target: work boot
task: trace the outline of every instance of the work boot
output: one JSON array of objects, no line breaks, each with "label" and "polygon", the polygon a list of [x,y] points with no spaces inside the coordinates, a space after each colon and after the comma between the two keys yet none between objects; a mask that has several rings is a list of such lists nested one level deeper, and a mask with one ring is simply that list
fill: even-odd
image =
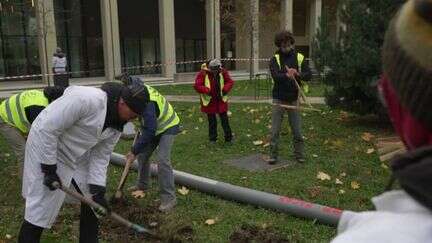
[{"label": "work boot", "polygon": [[158,209],[160,209],[158,210],[164,213],[167,213],[174,209],[174,207],[175,207],[177,203],[176,199],[171,199],[173,200],[170,200],[166,202],[161,202],[161,203]]}]

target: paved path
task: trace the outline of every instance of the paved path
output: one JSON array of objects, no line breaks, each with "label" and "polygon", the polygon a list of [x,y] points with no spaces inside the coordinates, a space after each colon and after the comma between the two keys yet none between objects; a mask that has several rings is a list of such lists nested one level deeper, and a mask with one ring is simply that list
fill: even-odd
[{"label": "paved path", "polygon": [[[270,103],[273,101],[270,99],[257,99],[257,100],[252,96],[231,96],[229,102],[232,103]],[[178,102],[199,102],[199,97],[196,95],[165,95],[165,96],[169,101]],[[325,100],[324,97],[308,97],[309,102],[312,104],[325,104]]]}]

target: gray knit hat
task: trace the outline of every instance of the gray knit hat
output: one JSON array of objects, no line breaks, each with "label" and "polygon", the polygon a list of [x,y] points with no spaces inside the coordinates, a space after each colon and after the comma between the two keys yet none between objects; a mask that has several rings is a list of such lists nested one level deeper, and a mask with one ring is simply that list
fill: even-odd
[{"label": "gray knit hat", "polygon": [[218,59],[214,59],[210,61],[209,66],[210,69],[216,69],[221,68],[222,65],[220,60]]},{"label": "gray knit hat", "polygon": [[432,0],[410,0],[404,4],[400,11],[391,22],[387,31],[383,47],[383,67],[385,75],[387,76],[395,90],[402,106],[409,110],[413,117],[424,124],[429,128],[432,128]]}]

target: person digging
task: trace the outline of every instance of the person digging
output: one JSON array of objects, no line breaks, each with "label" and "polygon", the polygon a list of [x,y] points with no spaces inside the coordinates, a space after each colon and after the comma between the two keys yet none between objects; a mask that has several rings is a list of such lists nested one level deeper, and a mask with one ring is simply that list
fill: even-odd
[{"label": "person digging", "polygon": [[[39,243],[44,229],[52,227],[65,199],[65,193],[57,188],[72,188],[105,208],[109,208],[105,196],[108,164],[112,152],[120,137],[123,126],[127,121],[136,118],[137,114],[132,110],[125,101],[126,98],[130,99],[130,90],[121,83],[104,83],[101,88],[74,86],[67,88],[62,96],[52,103],[40,113],[32,124],[26,145],[23,177],[22,194],[25,199],[25,207],[24,218],[18,237],[18,243]],[[106,212],[94,209],[82,203],[80,218],[80,242],[92,243],[98,241],[99,222],[98,217],[104,216]]]},{"label": "person digging", "polygon": [[161,202],[158,209],[162,212],[169,212],[175,208],[177,202],[176,199],[173,169],[171,163],[171,151],[175,135],[179,134],[180,128],[179,129],[180,119],[171,104],[155,89],[150,86],[146,85],[138,78],[132,77],[126,75],[121,78],[131,91],[130,98],[133,102],[129,103],[131,107],[139,116],[141,123],[141,132],[130,151],[126,156],[127,160],[132,161],[138,158],[138,179],[136,185],[129,189],[134,194],[140,196],[144,196],[144,192],[149,189],[150,183],[150,174],[151,172],[149,159],[155,150],[157,150],[158,162],[158,179],[160,191]]},{"label": "person digging", "polygon": [[[303,55],[295,50],[295,40],[292,33],[287,31],[283,31],[276,34],[274,42],[278,49],[270,61],[270,70],[273,81],[272,98],[273,96],[272,119],[270,151],[270,155],[269,164],[276,164],[278,160],[279,144],[279,136],[284,114],[288,112],[288,120],[293,135],[294,155],[296,161],[301,163],[305,162],[304,149],[304,140],[301,131],[301,118],[298,109],[287,109],[282,106],[288,106],[299,107],[299,87],[306,84],[303,82],[311,80],[311,72],[308,64]],[[300,84],[295,83],[299,80]]]}]

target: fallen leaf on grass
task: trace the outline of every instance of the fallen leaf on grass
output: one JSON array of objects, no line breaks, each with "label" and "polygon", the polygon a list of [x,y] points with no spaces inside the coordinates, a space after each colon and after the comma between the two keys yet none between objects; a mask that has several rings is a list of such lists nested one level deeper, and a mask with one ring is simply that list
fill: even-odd
[{"label": "fallen leaf on grass", "polygon": [[365,141],[367,142],[371,141],[371,139],[375,136],[370,133],[366,132],[360,137]]},{"label": "fallen leaf on grass", "polygon": [[227,112],[228,117],[231,117],[232,116],[232,112],[230,111]]},{"label": "fallen leaf on grass", "polygon": [[199,130],[199,127],[195,127],[195,130]]},{"label": "fallen leaf on grass", "polygon": [[178,192],[182,195],[187,195],[189,193],[189,189],[188,189],[185,187],[183,185],[181,189],[178,189]]},{"label": "fallen leaf on grass", "polygon": [[261,140],[257,140],[252,143],[256,146],[264,144],[263,143],[263,141]]},{"label": "fallen leaf on grass", "polygon": [[342,185],[343,183],[340,179],[336,178],[335,183],[336,184]]},{"label": "fallen leaf on grass", "polygon": [[365,152],[368,154],[370,154],[374,152],[376,150],[372,148],[370,148]]},{"label": "fallen leaf on grass", "polygon": [[345,177],[346,175],[345,171],[344,173],[343,171],[340,175],[340,177]]},{"label": "fallen leaf on grass", "polygon": [[307,189],[307,191],[312,198],[314,198],[321,194],[322,193],[321,191],[321,187],[317,186],[316,187],[312,187]]},{"label": "fallen leaf on grass", "polygon": [[270,146],[270,143],[266,143],[262,146],[265,148]]},{"label": "fallen leaf on grass", "polygon": [[312,155],[314,158],[318,158],[318,155],[314,154]]},{"label": "fallen leaf on grass", "polygon": [[8,234],[5,235],[6,239],[10,239],[8,240],[12,239],[12,235]]},{"label": "fallen leaf on grass", "polygon": [[255,119],[254,122],[255,124],[259,124],[260,123],[260,119]]},{"label": "fallen leaf on grass", "polygon": [[213,219],[207,219],[205,222],[206,225],[211,225],[215,224],[216,221]]},{"label": "fallen leaf on grass", "polygon": [[358,183],[359,182],[353,181],[351,183],[351,188],[355,190],[356,190],[360,188],[360,184]]},{"label": "fallen leaf on grass", "polygon": [[381,166],[382,168],[387,169],[389,168],[386,164],[382,163]]},{"label": "fallen leaf on grass", "polygon": [[251,137],[253,135],[249,134],[246,134],[247,137]]},{"label": "fallen leaf on grass", "polygon": [[199,120],[200,124],[201,123],[203,122],[203,118],[200,117]]},{"label": "fallen leaf on grass", "polygon": [[332,146],[334,146],[336,148],[342,148],[343,146],[343,141],[339,139],[336,140],[331,142]]},{"label": "fallen leaf on grass", "polygon": [[187,132],[187,130],[184,130],[180,133],[183,135],[185,135]]},{"label": "fallen leaf on grass", "polygon": [[323,181],[326,180],[331,180],[331,177],[327,174],[321,171],[319,171],[317,175],[317,179],[319,179]]},{"label": "fallen leaf on grass", "polygon": [[349,114],[347,112],[343,111],[341,111],[340,114],[339,118],[336,118],[341,121],[345,121],[349,119]]},{"label": "fallen leaf on grass", "polygon": [[267,128],[270,129],[273,127],[269,124],[268,126],[267,124]]},{"label": "fallen leaf on grass", "polygon": [[11,155],[8,153],[3,154],[6,156],[4,157],[9,157]]},{"label": "fallen leaf on grass", "polygon": [[339,194],[344,194],[345,192],[345,190],[341,189],[339,190]]},{"label": "fallen leaf on grass", "polygon": [[157,226],[159,224],[156,222],[152,222],[148,225],[153,228]]},{"label": "fallen leaf on grass", "polygon": [[139,199],[144,198],[145,196],[145,192],[141,190],[135,190],[137,191],[133,191],[131,194],[134,198]]}]

